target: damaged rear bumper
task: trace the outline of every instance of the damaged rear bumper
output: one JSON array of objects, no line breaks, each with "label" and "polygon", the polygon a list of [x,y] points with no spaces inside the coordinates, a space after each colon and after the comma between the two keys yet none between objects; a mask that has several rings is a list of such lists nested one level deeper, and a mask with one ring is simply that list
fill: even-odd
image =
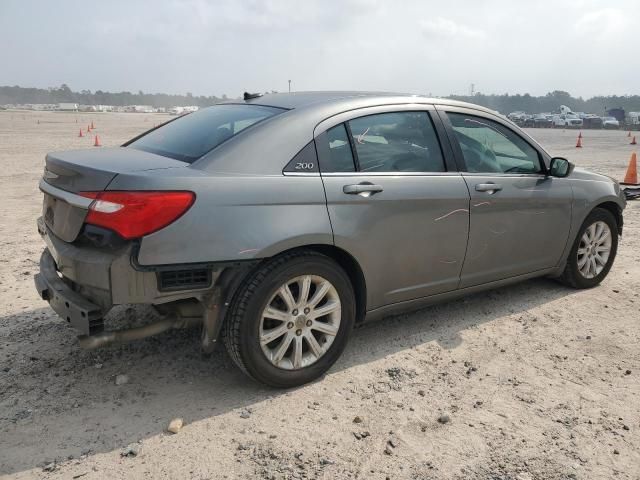
[{"label": "damaged rear bumper", "polygon": [[[178,316],[183,319],[194,315],[193,308],[188,302],[195,300],[199,302],[211,296],[211,291],[220,272],[212,268],[206,268],[206,276],[201,273],[204,267],[200,266],[197,270],[189,266],[170,266],[154,269],[147,267],[143,270],[136,267],[134,255],[135,249],[131,242],[115,248],[101,248],[84,243],[79,244],[64,242],[53,234],[40,218],[38,230],[47,246],[40,258],[40,270],[34,278],[36,288],[41,298],[49,303],[53,310],[75,328],[81,337],[114,337],[105,328],[104,318],[114,305],[133,304],[157,305],[164,315]],[[115,340],[146,336],[158,330],[159,325],[148,328],[139,327],[137,332],[115,336]],[[164,324],[174,327],[185,322],[167,322],[163,320]]]},{"label": "damaged rear bumper", "polygon": [[54,259],[47,249],[42,254],[40,260],[40,273],[36,274],[34,278],[36,288],[41,298],[49,303],[52,309],[75,328],[82,335],[89,335],[92,329],[92,323],[96,326],[102,324],[103,311],[101,307],[74,291],[59,277]]}]

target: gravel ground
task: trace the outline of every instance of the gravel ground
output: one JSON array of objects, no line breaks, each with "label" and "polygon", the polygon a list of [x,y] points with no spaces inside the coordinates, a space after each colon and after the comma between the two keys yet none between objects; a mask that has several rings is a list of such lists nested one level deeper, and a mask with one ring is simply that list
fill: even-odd
[{"label": "gravel ground", "polygon": [[[226,478],[506,479],[640,479],[640,308],[640,203],[630,202],[625,214],[625,232],[613,270],[600,287],[587,291],[574,291],[542,278],[387,320],[356,330],[342,358],[323,379],[305,387],[286,391],[271,390],[246,380],[222,350],[205,359],[198,352],[197,331],[174,331],[136,343],[89,352],[80,350],[71,329],[36,294],[32,279],[43,244],[34,228],[42,200],[37,188],[46,151],[92,146],[93,138],[77,138],[78,129],[93,120],[103,145],[116,145],[168,117],[157,115],[0,112],[0,475],[18,479],[186,478],[203,479]],[[577,164],[622,179],[632,149],[624,131],[583,131],[583,149],[574,148],[577,131],[531,130],[551,153],[568,157]],[[147,309],[121,307],[109,313],[112,326],[144,322],[153,314]],[[166,432],[170,420],[181,417],[185,425],[176,435]]]}]

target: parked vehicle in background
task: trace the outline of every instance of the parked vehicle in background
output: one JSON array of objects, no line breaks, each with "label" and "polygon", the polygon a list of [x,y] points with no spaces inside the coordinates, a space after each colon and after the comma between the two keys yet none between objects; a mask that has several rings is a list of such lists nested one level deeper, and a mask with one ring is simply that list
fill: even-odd
[{"label": "parked vehicle in background", "polygon": [[515,111],[517,112],[512,112],[507,115],[507,118],[516,124],[523,121],[525,114],[526,116],[525,112],[519,111]]},{"label": "parked vehicle in background", "polygon": [[557,128],[577,128],[582,127],[583,121],[576,115],[572,113],[568,114],[564,114],[556,115],[553,118],[553,126]]},{"label": "parked vehicle in background", "polygon": [[640,112],[628,112],[628,113],[625,119],[626,120],[626,124],[632,129],[637,129],[640,125]]},{"label": "parked vehicle in background", "polygon": [[614,117],[604,117],[603,122],[603,127],[606,129],[619,129],[620,127],[620,122]]},{"label": "parked vehicle in background", "polygon": [[553,122],[552,117],[547,115],[541,114],[539,114],[534,116],[533,121],[533,126],[539,128],[549,128],[552,126]]},{"label": "parked vehicle in background", "polygon": [[573,114],[567,114],[565,117],[565,123],[568,129],[569,128],[579,128],[583,126],[583,120],[576,114],[571,113]]},{"label": "parked vehicle in background", "polygon": [[591,129],[601,129],[603,126],[603,118],[596,115],[588,114],[583,118],[583,127]]},{"label": "parked vehicle in background", "polygon": [[[491,110],[467,103],[395,94],[344,92],[301,92],[293,94],[245,95],[245,100],[216,105],[175,119],[145,133],[119,147],[48,153],[39,187],[44,194],[43,211],[36,225],[46,244],[35,281],[40,296],[81,335],[80,345],[91,348],[137,339],[174,328],[195,326],[201,329],[200,347],[210,353],[220,335],[234,363],[252,378],[276,387],[292,387],[314,380],[327,371],[341,355],[355,324],[534,277],[551,276],[576,289],[598,286],[612,268],[623,224],[624,194],[611,178],[575,168],[567,159],[550,156],[533,138]],[[110,331],[106,313],[117,304],[152,304],[164,317],[157,322],[125,330]]]},{"label": "parked vehicle in background", "polygon": [[625,114],[625,110],[622,108],[611,108],[606,111],[606,117],[613,117],[618,120],[619,124],[623,124],[625,120],[626,115]]}]

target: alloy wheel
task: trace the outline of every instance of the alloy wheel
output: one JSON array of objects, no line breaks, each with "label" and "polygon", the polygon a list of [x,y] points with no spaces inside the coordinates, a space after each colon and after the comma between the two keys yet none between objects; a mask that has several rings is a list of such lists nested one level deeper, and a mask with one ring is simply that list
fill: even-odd
[{"label": "alloy wheel", "polygon": [[312,365],[326,353],[335,339],[340,327],[342,309],[339,295],[335,287],[325,278],[315,275],[302,275],[285,282],[275,292],[263,310],[260,322],[259,334],[262,351],[270,362],[278,368],[294,370]]},{"label": "alloy wheel", "polygon": [[580,273],[584,278],[590,279],[595,277],[600,274],[607,264],[610,255],[612,244],[612,237],[610,227],[604,221],[596,221],[585,230],[581,238],[577,251],[577,266]]}]

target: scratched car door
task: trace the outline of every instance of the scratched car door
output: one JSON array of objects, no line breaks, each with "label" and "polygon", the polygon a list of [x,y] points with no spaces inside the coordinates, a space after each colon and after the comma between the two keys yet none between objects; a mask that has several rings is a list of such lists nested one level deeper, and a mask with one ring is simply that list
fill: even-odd
[{"label": "scratched car door", "polygon": [[367,286],[367,305],[369,309],[457,289],[467,243],[469,192],[459,172],[447,160],[450,150],[443,151],[428,105],[367,109],[342,115],[316,137],[321,173],[327,197],[327,204],[336,245],[352,253],[363,270]]}]

